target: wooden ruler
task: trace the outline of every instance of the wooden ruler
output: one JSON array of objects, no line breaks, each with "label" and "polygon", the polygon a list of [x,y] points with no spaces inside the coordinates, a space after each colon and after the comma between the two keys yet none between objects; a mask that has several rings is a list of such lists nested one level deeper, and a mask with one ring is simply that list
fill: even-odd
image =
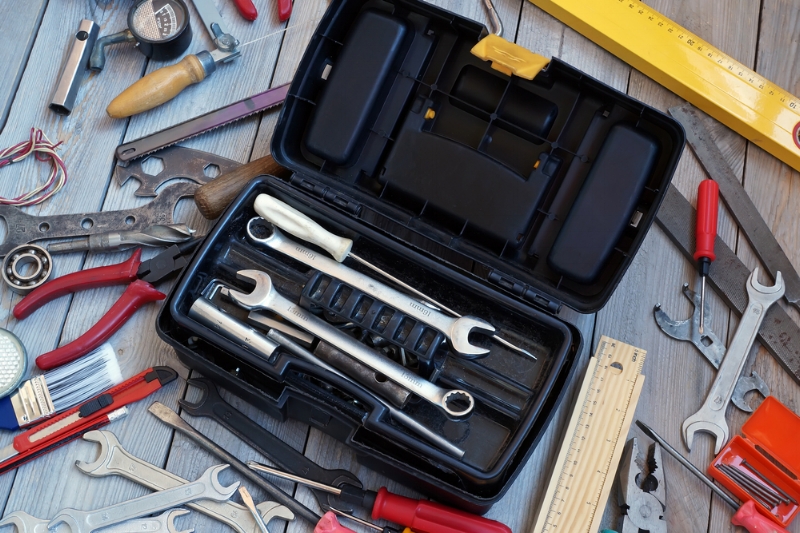
[{"label": "wooden ruler", "polygon": [[537,520],[531,533],[597,533],[600,523],[644,381],[641,372],[646,355],[646,351],[610,338],[602,336],[596,354],[590,360]]},{"label": "wooden ruler", "polygon": [[704,111],[795,169],[800,171],[800,100],[638,0],[530,0],[534,4]]}]

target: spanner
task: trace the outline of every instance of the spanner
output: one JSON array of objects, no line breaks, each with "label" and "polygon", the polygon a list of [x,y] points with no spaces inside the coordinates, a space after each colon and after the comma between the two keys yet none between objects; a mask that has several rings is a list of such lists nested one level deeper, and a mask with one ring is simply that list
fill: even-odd
[{"label": "spanner", "polygon": [[[178,531],[173,520],[178,517],[190,513],[183,509],[171,509],[155,517],[140,519],[132,519],[104,529],[103,533],[192,533],[193,529]],[[0,527],[8,525],[14,525],[18,533],[53,533],[48,528],[49,520],[36,518],[29,514],[22,511],[15,511],[0,520]]]},{"label": "spanner", "polygon": [[276,227],[261,217],[254,217],[247,224],[247,234],[250,241],[273,249],[343,282],[389,305],[415,319],[445,334],[449,340],[454,351],[463,356],[472,358],[489,353],[488,349],[470,344],[469,335],[475,330],[491,335],[495,332],[494,326],[484,320],[475,317],[467,316],[456,318],[446,315],[395,289],[377,281],[330,258],[320,254],[289,239]]},{"label": "spanner", "polygon": [[52,529],[62,523],[69,527],[70,533],[90,533],[131,519],[148,515],[200,499],[211,499],[215,501],[227,501],[240,485],[238,481],[227,487],[220,484],[217,475],[229,465],[217,465],[209,468],[196,481],[126,501],[93,511],[82,511],[71,508],[62,509],[48,524],[48,529]]},{"label": "spanner", "polygon": [[[683,294],[694,304],[694,312],[690,318],[682,321],[672,320],[663,310],[660,303],[654,307],[654,316],[657,324],[665,334],[677,340],[691,342],[706,358],[717,370],[726,350],[724,344],[708,326],[712,319],[712,312],[707,301],[705,305],[705,317],[706,325],[704,334],[699,334],[699,313],[700,299],[699,295],[689,288],[689,284],[683,283]],[[744,412],[751,412],[754,410],[744,398],[750,391],[758,391],[765,397],[770,394],[768,386],[754,370],[749,377],[741,376],[738,380],[731,400],[734,405]]]},{"label": "spanner", "polygon": [[[131,454],[120,443],[114,433],[106,430],[85,433],[83,439],[100,445],[99,457],[93,462],[76,461],[76,467],[86,474],[93,477],[103,477],[113,475],[119,475],[153,490],[164,490],[189,483],[177,475],[157,467]],[[260,529],[246,508],[231,501],[217,502],[210,500],[202,500],[186,505],[192,509],[228,525],[238,533],[260,533]],[[265,523],[276,517],[289,521],[294,519],[293,513],[280,504],[270,501],[261,503],[256,506]]]},{"label": "spanner", "polygon": [[717,455],[729,437],[729,430],[725,417],[726,409],[731,398],[765,314],[769,307],[783,296],[785,287],[781,273],[777,271],[775,286],[766,287],[757,282],[759,269],[755,268],[749,276],[746,284],[749,301],[741,319],[704,404],[699,411],[685,420],[682,427],[686,446],[690,451],[694,435],[698,431],[716,435],[715,453]]},{"label": "spanner", "polygon": [[233,290],[229,291],[230,297],[241,306],[249,310],[260,309],[271,310],[289,321],[331,344],[381,374],[455,417],[464,416],[470,413],[474,406],[474,399],[469,392],[462,390],[447,390],[427,381],[400,365],[376,352],[345,333],[280,295],[274,288],[269,274],[256,270],[240,270],[236,275],[241,279],[255,282],[255,288],[248,294]]},{"label": "spanner", "polygon": [[[318,482],[337,487],[344,483],[362,488],[360,480],[347,470],[330,470],[323,468],[262,427],[223,399],[214,383],[205,378],[192,378],[186,383],[203,391],[201,397],[196,403],[181,399],[179,403],[186,413],[196,417],[210,417],[283,469],[295,474],[312,479]],[[334,507],[346,512],[351,511],[347,503],[342,501],[332,494],[318,490],[311,490],[321,508]]]}]

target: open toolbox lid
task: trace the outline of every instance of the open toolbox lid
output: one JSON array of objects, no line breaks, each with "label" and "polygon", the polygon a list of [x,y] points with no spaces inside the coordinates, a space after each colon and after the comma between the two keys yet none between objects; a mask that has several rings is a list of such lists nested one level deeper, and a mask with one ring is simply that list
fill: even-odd
[{"label": "open toolbox lid", "polygon": [[[797,444],[797,437],[800,433],[800,417],[772,396],[768,396],[743,425],[741,429],[742,434],[754,447],[759,448],[768,454],[796,476],[800,473],[800,448]],[[800,482],[797,486],[800,490]]]},{"label": "open toolbox lid", "polygon": [[555,311],[562,303],[582,312],[596,312],[609,299],[646,235],[677,165],[684,143],[684,132],[677,121],[589,77],[555,58],[540,72],[539,56],[491,35],[473,54],[473,49],[488,33],[484,26],[418,0],[333,0],[310,42],[290,88],[273,138],[272,151],[277,161],[294,171],[291,183],[361,221],[434,258],[528,302]]}]

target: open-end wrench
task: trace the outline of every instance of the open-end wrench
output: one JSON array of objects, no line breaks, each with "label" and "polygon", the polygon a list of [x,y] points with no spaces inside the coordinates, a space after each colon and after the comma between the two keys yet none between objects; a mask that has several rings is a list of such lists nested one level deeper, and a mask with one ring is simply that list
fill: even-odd
[{"label": "open-end wrench", "polygon": [[[717,370],[726,351],[724,344],[708,326],[712,319],[712,312],[707,301],[705,305],[705,318],[706,326],[702,335],[699,332],[699,316],[700,296],[694,291],[689,288],[688,284],[684,283],[683,288],[683,294],[694,304],[694,312],[690,318],[682,321],[672,320],[663,310],[660,303],[654,307],[654,316],[657,324],[665,334],[677,340],[691,342],[706,358]],[[741,376],[738,380],[731,400],[734,405],[744,412],[751,412],[754,410],[744,398],[750,391],[758,391],[765,397],[770,394],[768,386],[754,370],[749,377]]]},{"label": "open-end wrench", "polygon": [[746,284],[749,301],[732,340],[705,402],[700,410],[685,420],[682,429],[687,447],[690,451],[695,432],[706,432],[716,436],[715,455],[719,452],[729,437],[729,430],[725,417],[726,409],[731,398],[765,314],[769,307],[783,296],[785,287],[781,273],[777,272],[775,285],[770,287],[763,286],[758,281],[759,268],[755,268],[750,275]]},{"label": "open-end wrench", "polygon": [[[155,517],[129,520],[104,529],[102,533],[193,533],[193,529],[179,531],[174,524],[174,519],[190,512],[184,509],[171,509]],[[47,528],[50,520],[37,518],[22,511],[15,511],[0,520],[0,527],[8,525],[14,525],[18,533],[53,533]]]},{"label": "open-end wrench", "polygon": [[233,290],[229,290],[229,295],[236,303],[249,310],[260,309],[271,310],[291,322],[341,350],[387,378],[399,384],[454,417],[464,416],[470,413],[474,407],[474,399],[469,392],[462,390],[447,390],[423,379],[400,365],[378,353],[277,293],[268,274],[257,270],[241,270],[236,275],[241,279],[255,282],[255,288],[248,294]]},{"label": "open-end wrench", "polygon": [[196,481],[126,501],[93,511],[82,511],[71,508],[62,509],[48,524],[48,528],[52,529],[62,523],[69,527],[69,533],[89,533],[135,518],[145,516],[200,499],[211,499],[215,501],[227,501],[240,485],[238,481],[227,487],[219,483],[218,474],[230,465],[217,465],[209,468]]},{"label": "open-end wrench", "polygon": [[[358,478],[347,470],[332,470],[324,469],[239,411],[223,399],[214,383],[205,378],[193,378],[186,383],[201,390],[202,394],[198,401],[192,402],[181,399],[179,403],[185,412],[193,416],[211,418],[283,469],[300,476],[312,479],[323,484],[339,487],[343,482],[361,489],[362,484]],[[321,508],[333,507],[350,513],[349,505],[328,492],[311,489]]]},{"label": "open-end wrench", "polygon": [[315,269],[331,276],[383,302],[417,320],[445,334],[449,340],[453,350],[460,355],[472,358],[490,353],[488,349],[472,345],[468,337],[475,330],[491,335],[495,332],[494,326],[484,320],[469,316],[454,318],[432,308],[410,296],[346,266],[324,255],[320,254],[289,239],[276,227],[261,217],[255,217],[248,222],[247,235],[251,242],[271,248]]},{"label": "open-end wrench", "polygon": [[[105,430],[87,432],[83,437],[84,440],[97,443],[100,447],[97,459],[92,462],[77,461],[75,466],[87,475],[94,477],[103,477],[113,475],[119,475],[153,490],[163,490],[187,484],[187,480],[134,456],[124,448],[112,432]],[[231,501],[217,502],[210,500],[202,500],[187,504],[190,508],[228,525],[238,533],[260,533],[260,529],[246,508]],[[294,516],[286,507],[274,502],[266,501],[256,506],[266,524],[273,518],[278,517],[288,521],[293,520]]]}]

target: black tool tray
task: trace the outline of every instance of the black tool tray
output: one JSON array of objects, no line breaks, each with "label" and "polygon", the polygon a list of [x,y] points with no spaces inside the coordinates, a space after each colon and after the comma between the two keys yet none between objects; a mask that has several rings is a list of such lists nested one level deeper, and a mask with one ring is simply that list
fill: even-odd
[{"label": "black tool tray", "polygon": [[[160,335],[176,348],[181,361],[277,418],[298,418],[352,446],[362,463],[440,499],[476,512],[484,512],[503,495],[542,436],[574,371],[581,340],[577,329],[554,316],[562,303],[584,312],[596,311],[608,300],[648,231],[684,146],[684,135],[679,123],[555,59],[531,80],[500,72],[470,51],[488,32],[481,25],[420,1],[333,0],[309,45],[292,84],[271,146],[276,159],[295,173],[286,181],[266,175],[252,182],[223,215],[179,280],[157,320]],[[267,193],[298,209],[333,233],[354,240],[353,252],[462,314],[489,320],[504,338],[536,354],[536,361],[480,335],[474,341],[491,349],[487,357],[468,361],[448,349],[421,351],[409,365],[442,387],[467,389],[476,398],[476,410],[464,420],[454,420],[424,401],[412,400],[402,411],[466,451],[462,460],[448,454],[396,423],[362,388],[280,350],[266,359],[188,317],[189,307],[213,281],[246,292],[252,288],[235,274],[241,268],[267,271],[281,294],[328,317],[307,291],[318,274],[298,262],[248,242],[245,231],[259,193]],[[218,295],[213,304],[243,322],[248,314]],[[346,265],[380,279],[370,270],[347,258]]]}]

